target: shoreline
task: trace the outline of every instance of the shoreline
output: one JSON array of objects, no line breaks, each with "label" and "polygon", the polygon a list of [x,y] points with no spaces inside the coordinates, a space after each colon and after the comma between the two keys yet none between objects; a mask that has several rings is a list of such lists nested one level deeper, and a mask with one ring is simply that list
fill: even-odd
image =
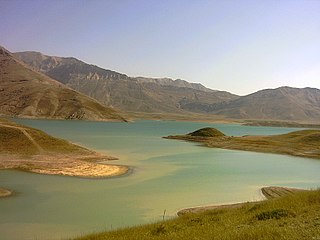
[{"label": "shoreline", "polygon": [[227,204],[211,205],[194,207],[182,209],[180,210],[176,213],[178,217],[182,216],[189,213],[198,213],[207,211],[211,210],[228,209],[238,208],[248,203],[257,204],[272,199],[281,197],[292,194],[296,192],[306,191],[308,190],[302,189],[293,188],[285,187],[281,187],[271,186],[269,187],[261,187],[260,191],[264,197],[264,199],[258,201],[233,203]]},{"label": "shoreline", "polygon": [[[8,169],[12,169],[39,174],[52,175],[86,178],[94,179],[116,177],[126,175],[130,172],[130,167],[123,165],[106,164],[105,161],[110,161],[109,157],[97,155],[90,155],[84,156],[81,154],[41,154],[30,156],[26,156],[7,154],[0,154],[0,170]],[[104,163],[99,163],[100,161],[104,161]]]},{"label": "shoreline", "polygon": [[13,169],[40,174],[55,175],[69,176],[89,178],[100,178],[124,175],[129,171],[129,167],[122,165],[117,165],[109,164],[109,161],[119,159],[117,158],[108,156],[86,148],[86,147],[75,144],[62,139],[53,137],[40,130],[15,123],[5,119],[0,119],[0,130],[2,137],[0,143],[1,147],[0,152],[0,169]]}]

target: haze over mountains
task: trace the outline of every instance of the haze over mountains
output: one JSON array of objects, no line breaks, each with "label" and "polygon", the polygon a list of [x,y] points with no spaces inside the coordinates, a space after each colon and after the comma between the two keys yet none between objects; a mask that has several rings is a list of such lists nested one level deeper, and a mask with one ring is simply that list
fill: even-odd
[{"label": "haze over mountains", "polygon": [[0,115],[19,117],[40,118],[67,119],[79,119],[102,120],[108,120],[125,121],[118,112],[111,108],[104,106],[95,100],[83,94],[79,93],[48,77],[31,69],[21,62],[13,57],[11,53],[0,46]]},{"label": "haze over mountains", "polygon": [[74,89],[94,98],[104,104],[126,111],[150,113],[178,113],[183,114],[196,113],[222,115],[227,118],[242,119],[290,120],[318,122],[320,118],[320,90],[312,88],[300,88],[283,87],[263,90],[244,96],[239,96],[223,91],[217,91],[209,89],[200,84],[192,83],[182,80],[173,80],[169,78],[159,78],[161,79],[139,77],[135,78],[114,71],[103,69],[94,65],[88,64],[74,58],[68,58],[47,56],[37,52],[18,52],[13,55],[33,68]]}]

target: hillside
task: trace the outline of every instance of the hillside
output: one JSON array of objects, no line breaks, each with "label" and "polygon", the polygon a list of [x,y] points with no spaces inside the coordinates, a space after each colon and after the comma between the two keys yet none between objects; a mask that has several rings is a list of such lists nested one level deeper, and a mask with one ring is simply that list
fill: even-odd
[{"label": "hillside", "polygon": [[305,130],[295,131],[287,134],[264,136],[248,136],[236,137],[226,136],[215,128],[204,128],[188,134],[184,135],[169,136],[164,138],[189,141],[200,142],[209,147],[235,150],[239,150],[260,152],[273,153],[286,154],[296,156],[314,158],[320,159],[320,130]]},{"label": "hillside", "polygon": [[126,75],[87,64],[74,58],[67,58],[47,56],[37,52],[19,52],[14,55],[33,68],[76,90],[94,98],[105,105],[116,107],[124,111],[147,113],[170,113],[186,115],[193,113],[220,116],[231,119],[279,120],[318,123],[320,118],[320,90],[311,88],[298,88],[282,87],[275,89],[266,89],[244,96],[240,97],[224,91],[215,91],[207,88],[200,84],[188,82],[180,79],[174,80],[167,78],[147,78],[141,77],[133,78]]},{"label": "hillside", "polygon": [[282,87],[275,89],[268,89],[259,91],[223,104],[212,105],[207,110],[207,112],[211,112],[216,114],[223,115],[229,118],[242,119],[261,119],[306,121],[317,123],[319,123],[320,115],[320,90],[313,88],[301,88]]},{"label": "hillside", "polygon": [[[236,99],[237,96],[227,92],[210,90],[199,84],[191,83],[181,80],[144,78],[140,77],[136,78],[129,77],[126,75],[103,69],[96,66],[87,64],[74,58],[65,58],[48,56],[35,52],[22,52],[20,53],[15,53],[15,56],[33,68],[74,89],[94,98],[104,104],[118,108],[124,111],[128,111],[150,113],[174,113],[187,114],[189,111],[189,105],[196,104],[207,104],[218,103]],[[199,112],[196,108],[195,112]]]},{"label": "hillside", "polygon": [[120,166],[101,164],[95,163],[101,161],[114,160],[115,158],[105,156],[95,152],[71,143],[65,140],[53,137],[40,130],[17,124],[4,119],[0,119],[0,169],[15,169],[44,174],[65,175],[69,176],[90,177],[105,177],[123,174],[127,172],[128,168],[124,166]]},{"label": "hillside", "polygon": [[101,120],[124,121],[118,112],[111,108],[104,106],[95,100],[69,88],[58,82],[46,76],[31,69],[21,62],[13,57],[11,53],[0,46],[0,114],[10,116],[32,118],[72,119]]}]

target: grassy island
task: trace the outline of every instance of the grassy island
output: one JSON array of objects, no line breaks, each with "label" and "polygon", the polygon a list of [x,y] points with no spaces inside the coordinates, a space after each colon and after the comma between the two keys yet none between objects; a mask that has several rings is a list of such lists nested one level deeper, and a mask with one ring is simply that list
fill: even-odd
[{"label": "grassy island", "polygon": [[0,119],[0,169],[17,169],[36,173],[60,175],[84,177],[106,177],[124,174],[129,170],[126,166],[109,165],[105,164],[99,164],[99,162],[110,160],[115,160],[115,158],[103,155],[80,146],[71,143],[65,140],[53,137],[39,130],[25,126],[17,124],[5,119]]},{"label": "grassy island", "polygon": [[239,137],[227,136],[218,130],[213,128],[204,128],[185,135],[168,136],[164,138],[198,142],[199,142],[209,147],[236,150],[240,150],[260,152],[271,153],[285,154],[302,157],[316,158],[320,159],[320,130],[302,130],[280,135],[260,136],[245,136]]}]

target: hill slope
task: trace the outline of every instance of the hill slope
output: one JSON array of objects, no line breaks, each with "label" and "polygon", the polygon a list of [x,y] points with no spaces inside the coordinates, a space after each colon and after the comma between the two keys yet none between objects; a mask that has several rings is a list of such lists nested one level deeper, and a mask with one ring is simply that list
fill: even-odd
[{"label": "hill slope", "polygon": [[35,71],[26,66],[18,60],[14,58],[12,54],[0,46],[0,114],[10,116],[37,118],[72,119],[108,120],[124,121],[117,111],[102,105],[89,97],[79,93],[50,78]]},{"label": "hill slope", "polygon": [[[205,87],[200,84],[191,83],[181,80],[174,80],[166,78],[162,79],[142,78],[143,77],[134,78],[112,71],[103,69],[96,66],[87,64],[74,58],[65,58],[48,56],[35,52],[21,52],[14,55],[35,69],[74,89],[94,98],[100,102],[109,106],[113,106],[126,111],[130,111],[152,113],[166,112],[173,113],[186,113],[190,110],[188,105],[193,104],[207,104],[218,103],[238,98],[237,96],[227,92],[219,91],[214,91]],[[196,108],[191,111],[198,112]]]},{"label": "hill slope", "polygon": [[301,88],[282,87],[275,89],[268,89],[259,91],[250,95],[244,96],[224,104],[211,105],[211,108],[207,110],[216,114],[224,115],[227,117],[239,119],[263,119],[286,120],[291,120],[310,121],[319,122],[320,116],[320,90],[313,88]]},{"label": "hill slope", "polygon": [[4,119],[0,119],[0,169],[18,169],[37,173],[48,174],[73,176],[86,177],[103,177],[119,175],[126,173],[129,169],[125,166],[120,166],[101,164],[95,163],[98,162],[114,159],[76,145],[65,140],[56,138],[49,135],[42,131],[25,126],[16,124],[10,121]]}]

